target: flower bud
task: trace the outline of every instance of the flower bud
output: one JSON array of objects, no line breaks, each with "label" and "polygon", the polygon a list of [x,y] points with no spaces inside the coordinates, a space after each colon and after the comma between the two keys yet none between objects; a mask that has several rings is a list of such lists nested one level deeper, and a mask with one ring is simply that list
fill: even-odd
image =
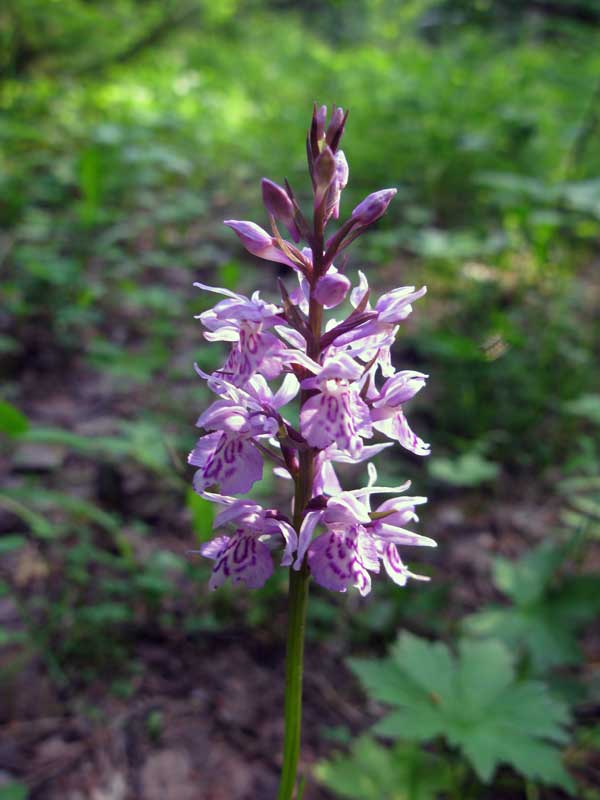
[{"label": "flower bud", "polygon": [[261,258],[285,264],[296,268],[296,266],[274,243],[274,238],[268,234],[265,230],[253,222],[247,221],[225,220],[224,224],[232,229],[240,239],[244,247],[252,254]]},{"label": "flower bud", "polygon": [[263,200],[266,209],[275,219],[280,220],[286,227],[295,242],[299,241],[300,235],[295,222],[295,210],[291,200],[284,188],[269,179],[263,178],[261,183]]},{"label": "flower bud", "polygon": [[325,194],[334,180],[336,175],[336,170],[337,166],[335,157],[331,149],[327,145],[315,160],[314,171],[314,178],[316,186],[315,191],[315,206],[319,206],[322,201]]},{"label": "flower bud", "polygon": [[330,122],[327,128],[326,135],[326,143],[334,152],[336,151],[343,134],[347,115],[342,108],[338,107],[333,110]]},{"label": "flower bud", "polygon": [[339,150],[335,155],[336,166],[335,177],[328,194],[326,214],[327,220],[332,215],[334,219],[338,219],[341,193],[348,183],[349,171],[348,164],[343,151]]},{"label": "flower bud", "polygon": [[315,120],[317,137],[318,141],[322,141],[325,136],[325,124],[327,116],[327,105],[321,105],[315,112]]},{"label": "flower bud", "polygon": [[314,291],[314,296],[321,305],[328,309],[333,308],[341,303],[346,296],[351,285],[350,280],[344,275],[338,272],[326,274],[318,280]]},{"label": "flower bud", "polygon": [[366,226],[371,224],[381,217],[387,209],[393,197],[398,191],[394,188],[380,190],[369,195],[360,203],[354,209],[351,216],[354,221],[362,226]]},{"label": "flower bud", "polygon": [[273,238],[263,229],[255,223],[248,221],[225,220],[224,224],[232,229],[237,235],[246,249],[252,254],[260,256],[266,250],[273,245]]}]

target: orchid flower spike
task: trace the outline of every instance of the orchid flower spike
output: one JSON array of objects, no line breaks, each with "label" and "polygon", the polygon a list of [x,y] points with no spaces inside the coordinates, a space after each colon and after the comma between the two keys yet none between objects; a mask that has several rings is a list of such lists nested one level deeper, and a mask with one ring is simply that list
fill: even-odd
[{"label": "orchid flower spike", "polygon": [[[214,563],[209,587],[215,589],[227,580],[251,589],[261,587],[278,568],[289,569],[331,591],[357,590],[363,597],[371,590],[373,576],[386,575],[398,586],[424,578],[406,566],[404,552],[436,543],[414,530],[423,497],[404,495],[406,486],[388,488],[377,485],[375,466],[368,464],[368,483],[359,489],[343,490],[336,474],[335,463],[359,464],[397,443],[414,455],[426,456],[431,449],[410,427],[405,413],[429,376],[413,369],[394,369],[390,351],[404,321],[427,289],[409,286],[392,289],[378,298],[372,297],[364,273],[353,290],[340,252],[384,215],[397,190],[391,187],[369,194],[327,239],[324,229],[340,215],[341,199],[350,174],[341,142],[349,114],[340,107],[315,106],[307,137],[308,168],[313,195],[311,212],[304,215],[288,182],[284,187],[265,177],[261,183],[263,203],[271,222],[272,234],[252,221],[225,220],[250,254],[277,266],[262,285],[281,285],[264,300],[257,290],[249,296],[203,283],[194,284],[204,292],[221,294],[216,306],[197,315],[209,343],[228,349],[212,374],[196,368],[215,398],[196,420],[201,433],[188,458],[195,470],[193,490],[222,508],[215,518],[215,537],[200,548],[200,554]],[[265,509],[246,496],[263,476],[268,467],[294,487],[289,504],[277,502],[278,509]],[[333,319],[331,310],[347,307],[346,318]],[[292,241],[281,238],[285,228]],[[380,496],[371,507],[372,495]]]}]

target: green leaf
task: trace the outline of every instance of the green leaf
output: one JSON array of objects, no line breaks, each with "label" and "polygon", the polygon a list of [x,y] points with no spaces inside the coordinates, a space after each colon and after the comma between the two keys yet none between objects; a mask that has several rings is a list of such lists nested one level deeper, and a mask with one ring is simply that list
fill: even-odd
[{"label": "green leaf", "polygon": [[59,526],[52,524],[45,516],[34,511],[29,508],[17,499],[18,493],[13,490],[8,490],[0,495],[0,508],[6,509],[20,518],[29,526],[33,534],[42,539],[50,539],[59,537],[65,534],[65,531]]},{"label": "green leaf", "polygon": [[0,800],[26,800],[29,793],[28,788],[25,783],[17,782],[10,782],[1,786],[0,787]]},{"label": "green leaf", "polygon": [[459,643],[459,656],[461,664],[461,668],[458,676],[457,695],[461,698],[462,710],[473,716],[477,715],[480,709],[493,704],[501,693],[508,689],[514,679],[513,657],[510,651],[499,642],[493,641],[480,643],[464,640]]},{"label": "green leaf", "polygon": [[388,662],[365,659],[351,659],[348,662],[350,669],[358,677],[365,688],[374,699],[383,703],[393,704],[398,703],[408,704],[412,702],[418,702],[421,696],[421,690],[400,670],[391,669]]},{"label": "green leaf", "polygon": [[220,264],[218,270],[219,286],[232,290],[238,289],[241,275],[241,267],[239,263],[233,260]]},{"label": "green leaf", "polygon": [[43,488],[37,485],[12,488],[9,494],[14,499],[29,503],[39,510],[46,512],[53,509],[59,509],[72,515],[76,521],[83,520],[92,522],[110,533],[114,534],[119,532],[122,524],[117,516],[106,511],[88,500],[74,495]]},{"label": "green leaf", "polygon": [[192,526],[198,542],[201,543],[206,541],[211,538],[214,515],[214,504],[198,495],[193,489],[189,488],[186,493],[186,504],[192,518]]},{"label": "green leaf", "polygon": [[158,423],[148,419],[141,419],[134,422],[122,422],[120,426],[120,434],[112,436],[87,436],[58,428],[38,426],[29,429],[22,437],[25,442],[64,446],[84,456],[94,458],[105,458],[112,461],[120,461],[126,457],[132,458],[144,466],[157,472],[164,474],[170,462],[168,443],[164,436]]},{"label": "green leaf", "polygon": [[499,472],[498,464],[487,460],[481,455],[475,452],[468,452],[454,459],[438,457],[429,461],[429,471],[431,476],[437,480],[455,486],[473,487],[496,479]]},{"label": "green leaf", "polygon": [[407,633],[400,636],[387,658],[379,661],[351,660],[350,667],[373,698],[392,706],[394,710],[374,727],[380,735],[426,741],[441,735],[453,746],[461,749],[483,781],[490,782],[497,764],[508,763],[526,777],[557,784],[568,790],[574,785],[561,764],[559,748],[567,739],[565,728],[569,720],[567,709],[563,703],[552,696],[544,684],[531,681],[519,681],[516,676],[511,653],[498,641],[460,641],[457,657],[452,656],[444,645],[431,643]]},{"label": "green leaf", "polygon": [[129,447],[127,443],[115,437],[106,436],[100,437],[89,437],[58,428],[39,426],[28,429],[24,438],[27,442],[63,445],[83,455],[94,457],[102,456],[109,457],[123,457],[129,455]]},{"label": "green leaf", "polygon": [[545,544],[527,553],[520,561],[513,562],[500,557],[494,561],[493,572],[495,585],[512,599],[513,605],[506,607],[492,605],[462,620],[462,629],[472,635],[500,639],[513,650],[519,649],[527,653],[534,667],[540,672],[557,665],[577,663],[581,656],[576,636],[582,626],[593,620],[600,611],[600,578],[590,575],[561,577],[560,569],[566,554],[565,548],[550,544]]},{"label": "green leaf", "polygon": [[498,588],[515,601],[523,605],[537,601],[542,595],[565,558],[565,550],[549,542],[527,552],[518,562],[499,557],[494,560],[493,569],[494,582]]},{"label": "green leaf", "polygon": [[490,606],[464,619],[462,623],[462,629],[471,636],[492,637],[499,639],[514,650],[523,650],[528,654],[536,670],[542,672],[550,668],[563,664],[577,663],[580,655],[574,631],[559,626],[547,607],[542,605],[529,609],[521,609],[517,607],[508,607]]},{"label": "green leaf", "polygon": [[0,432],[14,437],[19,436],[27,431],[29,423],[25,415],[14,406],[6,401],[0,400]]},{"label": "green leaf", "polygon": [[585,394],[566,404],[565,409],[570,414],[581,417],[594,424],[600,425],[600,394]]},{"label": "green leaf", "polygon": [[24,536],[16,534],[0,535],[0,555],[19,549],[26,545],[27,541]]},{"label": "green leaf", "polygon": [[406,743],[397,743],[393,749],[385,748],[368,736],[362,736],[354,742],[351,752],[348,756],[339,755],[331,760],[318,763],[315,769],[316,778],[337,795],[352,800],[435,800],[443,790],[448,788],[450,781],[450,771],[447,762]]},{"label": "green leaf", "polygon": [[98,626],[102,627],[105,626],[117,625],[121,623],[130,621],[133,617],[133,611],[131,607],[123,603],[113,602],[106,602],[80,609],[78,613],[79,621],[87,625]]}]

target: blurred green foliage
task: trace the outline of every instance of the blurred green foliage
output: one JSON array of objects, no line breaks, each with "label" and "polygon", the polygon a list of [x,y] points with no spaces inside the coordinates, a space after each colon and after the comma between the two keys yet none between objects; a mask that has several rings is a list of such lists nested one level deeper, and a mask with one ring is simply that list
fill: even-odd
[{"label": "blurred green foliage", "polygon": [[[313,100],[351,107],[345,145],[351,172],[342,214],[372,189],[397,185],[398,198],[349,263],[350,273],[366,264],[376,292],[401,283],[428,284],[426,311],[409,322],[397,344],[396,361],[431,373],[429,389],[410,406],[415,429],[435,446],[429,465],[408,456],[384,459],[389,478],[410,476],[434,505],[451,502],[473,516],[491,514],[495,500],[535,491],[561,518],[536,534],[546,540],[514,559],[492,558],[490,593],[483,607],[475,590],[466,611],[455,599],[456,568],[443,562],[448,541],[440,540],[440,561],[425,566],[433,585],[404,590],[380,583],[367,603],[315,593],[309,612],[308,635],[341,650],[387,648],[400,625],[437,639],[465,636],[458,658],[438,646],[408,637],[399,641],[415,655],[415,675],[443,658],[434,682],[410,697],[415,715],[432,714],[431,692],[443,695],[443,674],[469,683],[462,716],[437,714],[436,726],[420,732],[428,750],[417,749],[404,729],[390,746],[366,735],[316,773],[346,798],[478,796],[498,760],[514,766],[497,773],[500,787],[568,782],[546,737],[563,743],[569,702],[573,746],[581,757],[595,746],[578,713],[596,702],[592,680],[583,680],[582,638],[598,611],[599,581],[592,554],[600,536],[600,487],[597,240],[600,233],[600,19],[593,0],[466,2],[462,0],[340,0],[333,2],[159,0],[6,0],[0,9],[0,350],[3,471],[0,593],[17,606],[21,627],[0,627],[0,644],[26,655],[38,654],[63,689],[114,672],[126,676],[114,691],[125,691],[136,666],[136,638],[141,631],[194,637],[232,625],[267,626],[285,608],[285,570],[255,594],[204,591],[209,567],[188,553],[211,534],[212,508],[191,491],[183,463],[193,440],[193,421],[207,400],[190,367],[195,358],[208,371],[222,362],[219,347],[205,347],[192,317],[212,303],[190,287],[198,279],[244,292],[273,289],[272,269],[252,264],[218,222],[229,216],[267,221],[259,204],[258,177],[289,178],[301,200],[305,198],[303,134]],[[554,710],[539,726],[533,710],[522,754],[495,736],[507,720],[483,719],[485,676],[502,678],[512,701],[527,687]],[[365,680],[372,696],[404,709],[407,667],[395,665],[397,684],[385,699]],[[75,399],[69,416],[52,408],[52,390],[62,383]],[[278,503],[285,490],[267,474],[256,496]],[[423,528],[436,517],[425,510]]]},{"label": "blurred green foliage", "polygon": [[514,651],[525,650],[535,670],[540,671],[566,663],[578,663],[581,658],[576,636],[583,626],[597,618],[600,613],[600,599],[597,576],[586,574],[560,574],[565,564],[565,556],[570,548],[550,542],[546,543],[530,551],[516,564],[504,558],[496,558],[493,567],[494,584],[513,601],[510,607],[490,606],[466,618],[464,622],[465,627],[471,634],[498,638]]},{"label": "blurred green foliage", "polygon": [[350,757],[339,755],[330,762],[323,762],[317,765],[315,773],[321,782],[339,796],[353,800],[434,800],[451,785],[452,776],[449,764],[443,759],[426,752],[412,744],[400,742],[390,749],[380,745],[368,735],[364,735],[353,743]]}]

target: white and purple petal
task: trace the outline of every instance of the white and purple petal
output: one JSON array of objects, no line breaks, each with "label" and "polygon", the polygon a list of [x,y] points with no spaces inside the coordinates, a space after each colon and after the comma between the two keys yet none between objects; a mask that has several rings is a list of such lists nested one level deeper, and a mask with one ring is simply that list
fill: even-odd
[{"label": "white and purple petal", "polygon": [[313,533],[316,526],[320,520],[322,511],[311,511],[306,514],[302,522],[298,538],[298,547],[296,557],[294,564],[294,569],[299,570],[301,567],[307,550],[311,542]]},{"label": "white and purple petal", "polygon": [[302,407],[300,418],[301,433],[311,446],[322,450],[335,443],[336,448],[347,452],[354,458],[360,455],[363,445],[361,436],[372,436],[369,410],[356,391],[339,384],[330,386],[328,382],[323,391],[309,398]]},{"label": "white and purple petal", "polygon": [[407,582],[408,578],[424,581],[430,581],[429,577],[416,574],[410,571],[402,561],[395,544],[385,544],[380,547],[380,558],[389,577],[397,584],[401,586],[405,586]]},{"label": "white and purple petal", "polygon": [[222,433],[220,441],[213,454],[208,457],[206,461],[196,473],[194,477],[194,488],[196,492],[202,493],[211,486],[218,485],[223,493],[232,495],[245,493],[251,488],[253,484],[262,478],[263,460],[261,455],[249,439],[232,437]]},{"label": "white and purple petal", "polygon": [[408,450],[419,456],[426,456],[430,454],[430,445],[426,443],[412,431],[401,408],[391,416],[381,420],[373,420],[373,427],[387,436],[397,441]]},{"label": "white and purple petal", "polygon": [[[239,530],[233,535],[217,556],[209,584],[210,590],[215,590],[229,578],[234,585],[244,583],[247,588],[253,589],[262,587],[274,571],[272,558],[268,547],[253,534]],[[229,537],[219,537],[224,539]]]},{"label": "white and purple petal", "polygon": [[400,287],[381,296],[377,302],[375,308],[379,315],[378,319],[381,322],[395,324],[407,318],[412,311],[412,302],[422,297],[426,294],[427,288],[423,287],[417,291],[413,285],[407,287]]},{"label": "white and purple petal", "polygon": [[353,566],[357,559],[355,539],[349,535],[329,531],[320,535],[313,540],[308,550],[308,561],[311,573],[315,581],[325,588],[334,591],[343,592],[352,584],[354,579]]},{"label": "white and purple petal", "polygon": [[378,562],[373,562],[373,555],[368,542],[359,542],[362,536],[356,527],[345,532],[331,530],[317,537],[311,544],[308,551],[308,563],[314,580],[325,588],[334,591],[345,592],[350,585],[354,585],[364,597],[371,590],[371,581],[367,566],[362,560],[362,556],[367,556],[369,564],[378,570]]},{"label": "white and purple petal", "polygon": [[221,535],[201,545],[198,552],[204,557],[214,560],[220,557],[220,556],[225,550],[229,542],[231,537],[225,535]]},{"label": "white and purple petal", "polygon": [[223,434],[219,432],[214,432],[201,437],[197,440],[196,444],[188,457],[188,463],[194,466],[203,467],[212,456],[218,445]]},{"label": "white and purple petal", "polygon": [[378,397],[373,404],[376,408],[381,407],[390,407],[394,408],[400,406],[404,403],[413,398],[424,386],[428,377],[426,374],[412,370],[404,370],[398,372],[387,380],[385,382]]}]

